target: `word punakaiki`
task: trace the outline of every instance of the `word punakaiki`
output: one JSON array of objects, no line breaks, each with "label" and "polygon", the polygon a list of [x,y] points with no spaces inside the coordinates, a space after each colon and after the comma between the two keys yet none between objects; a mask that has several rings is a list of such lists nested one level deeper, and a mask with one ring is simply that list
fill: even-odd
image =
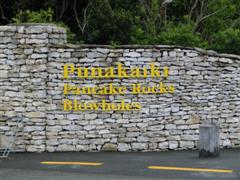
[{"label": "word punakaiki", "polygon": [[150,64],[150,68],[144,67],[141,68],[137,67],[129,68],[123,67],[123,65],[119,63],[118,65],[117,63],[117,68],[111,67],[106,68],[98,67],[89,67],[91,68],[85,67],[77,67],[73,64],[65,64],[64,66],[63,79],[67,79],[75,75],[79,78],[93,78],[91,79],[98,78],[149,78],[147,77],[153,78],[168,77],[169,75],[169,71],[168,67],[159,67],[154,64]]}]

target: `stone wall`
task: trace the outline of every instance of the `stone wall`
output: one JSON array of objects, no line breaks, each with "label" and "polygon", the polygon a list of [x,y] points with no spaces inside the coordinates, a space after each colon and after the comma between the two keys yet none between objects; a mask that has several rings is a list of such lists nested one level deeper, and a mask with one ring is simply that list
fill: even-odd
[{"label": "stone wall", "polygon": [[[20,25],[0,26],[0,105],[0,134],[2,141],[2,146],[6,145],[13,135],[17,137],[13,148],[17,151],[32,151],[36,152],[49,151],[100,151],[104,150],[119,151],[151,151],[193,149],[198,147],[199,126],[203,121],[219,123],[220,129],[220,147],[240,147],[240,57],[235,55],[218,54],[212,51],[171,46],[120,46],[116,47],[96,45],[81,45],[81,46],[66,44],[66,33],[64,29],[47,24],[22,24]],[[145,67],[153,63],[159,66],[169,66],[169,75],[166,79],[146,78],[132,79],[128,78],[118,79],[63,79],[63,65],[68,63],[83,67],[104,67],[115,66],[120,62],[126,67]],[[151,86],[157,85],[160,81],[173,84],[175,88],[175,92],[171,94],[136,94],[114,95],[63,95],[63,86],[67,83],[82,86],[99,85],[112,83],[117,86],[129,86],[135,83]],[[124,99],[130,102],[140,102],[142,106],[141,110],[129,111],[63,111],[63,102],[65,98],[74,98],[84,102],[99,101],[103,99],[109,102],[118,102]],[[19,126],[15,134],[15,128],[19,121]]]}]

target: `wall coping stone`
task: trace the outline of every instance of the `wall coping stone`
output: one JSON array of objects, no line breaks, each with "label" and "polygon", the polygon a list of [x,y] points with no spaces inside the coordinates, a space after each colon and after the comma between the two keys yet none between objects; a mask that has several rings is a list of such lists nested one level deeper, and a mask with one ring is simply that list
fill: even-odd
[{"label": "wall coping stone", "polygon": [[188,47],[172,45],[140,45],[136,44],[128,45],[118,45],[114,46],[110,45],[92,44],[78,44],[80,45],[72,44],[63,44],[59,45],[55,44],[57,45],[51,45],[51,47],[62,48],[71,48],[75,49],[82,48],[99,48],[118,49],[157,49],[166,50],[166,51],[179,49],[184,50],[190,50],[194,51],[203,55],[207,55],[217,57],[227,58],[231,58],[235,59],[240,60],[240,55],[230,54],[223,53],[219,53],[215,51],[211,50],[206,50],[201,48],[193,47]]}]

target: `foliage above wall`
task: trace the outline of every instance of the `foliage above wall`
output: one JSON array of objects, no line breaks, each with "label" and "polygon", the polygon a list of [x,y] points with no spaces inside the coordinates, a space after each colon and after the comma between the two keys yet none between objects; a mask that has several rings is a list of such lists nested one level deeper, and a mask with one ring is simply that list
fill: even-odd
[{"label": "foliage above wall", "polygon": [[220,52],[240,54],[239,50],[240,48],[240,4],[239,0],[80,0],[41,0],[43,1],[34,0],[30,1],[26,0],[19,1],[9,0],[0,3],[0,21],[1,25],[16,22],[16,23],[25,22],[56,23],[67,28],[70,41],[72,42],[96,44],[170,44],[199,47],[216,50]]}]

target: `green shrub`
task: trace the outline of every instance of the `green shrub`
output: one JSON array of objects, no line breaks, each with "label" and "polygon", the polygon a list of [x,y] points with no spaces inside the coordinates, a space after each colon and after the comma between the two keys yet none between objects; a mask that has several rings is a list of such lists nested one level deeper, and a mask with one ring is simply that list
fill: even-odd
[{"label": "green shrub", "polygon": [[157,42],[158,44],[177,45],[184,46],[199,47],[206,48],[208,43],[205,41],[204,40],[199,33],[193,33],[193,25],[190,23],[186,23],[188,24],[181,24],[175,25],[171,24],[167,25],[166,30],[162,32],[160,32],[157,38]]},{"label": "green shrub", "polygon": [[211,48],[218,51],[219,52],[231,53],[236,54],[240,54],[240,30],[238,29],[226,29],[228,30],[220,31],[218,32],[213,35],[211,39],[212,41],[210,48]]},{"label": "green shrub", "polygon": [[48,10],[42,10],[42,9],[38,11],[22,10],[18,11],[18,12],[15,17],[12,18],[12,20],[16,23],[25,23],[23,22],[30,23],[53,23],[53,17],[54,13],[52,9],[50,8],[46,9]]},{"label": "green shrub", "polygon": [[[128,0],[124,0],[124,3],[122,3],[123,0],[114,1],[104,0],[95,0],[93,4],[93,10],[92,8],[93,14],[92,12],[89,18],[89,24],[86,28],[86,29],[85,33],[81,36],[84,36],[84,40],[88,43],[101,44],[126,44],[129,42],[129,38],[130,34],[132,31],[132,12],[130,12],[128,8],[124,8],[125,4],[130,2]],[[118,3],[114,5],[113,7],[111,3]]]},{"label": "green shrub", "polygon": [[135,26],[135,27],[130,37],[130,43],[133,44],[154,44],[156,40],[156,38],[155,38],[150,35],[146,33],[145,32],[140,26]]}]

